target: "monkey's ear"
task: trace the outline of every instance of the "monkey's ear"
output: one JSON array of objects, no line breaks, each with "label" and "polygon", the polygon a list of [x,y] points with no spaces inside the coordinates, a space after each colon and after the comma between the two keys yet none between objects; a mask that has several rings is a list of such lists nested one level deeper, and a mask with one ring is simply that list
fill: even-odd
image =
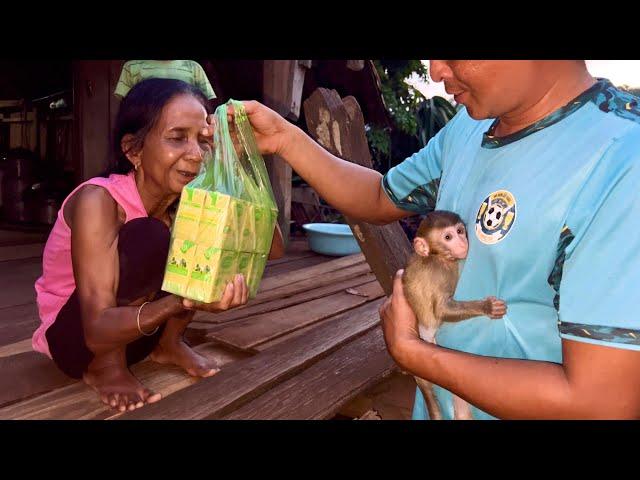
[{"label": "monkey's ear", "polygon": [[425,257],[429,255],[429,246],[427,240],[422,237],[415,237],[413,241],[413,243],[414,251],[419,255]]}]

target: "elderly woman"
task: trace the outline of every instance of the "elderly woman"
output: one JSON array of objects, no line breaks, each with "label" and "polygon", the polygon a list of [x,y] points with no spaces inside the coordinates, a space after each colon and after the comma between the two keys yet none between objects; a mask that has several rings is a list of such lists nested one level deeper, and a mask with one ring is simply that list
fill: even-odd
[{"label": "elderly woman", "polygon": [[[124,99],[120,107],[115,127],[115,151],[119,152],[115,172],[107,177],[92,178],[75,189],[64,202],[46,245],[43,257],[43,275],[36,281],[37,301],[42,323],[33,335],[33,349],[49,356],[63,372],[74,378],[81,378],[98,393],[103,402],[122,411],[134,409],[159,400],[161,395],[144,388],[127,367],[149,356],[156,362],[178,365],[194,376],[207,377],[218,372],[213,364],[190,348],[183,340],[183,333],[197,309],[215,313],[247,303],[248,289],[244,278],[240,274],[226,288],[220,302],[201,304],[160,291],[168,250],[173,213],[181,191],[199,172],[204,153],[211,149],[211,130],[207,121],[206,98],[197,88],[179,80],[165,79],[150,79],[137,84]],[[283,250],[280,233],[277,229],[270,258],[280,256]]]}]

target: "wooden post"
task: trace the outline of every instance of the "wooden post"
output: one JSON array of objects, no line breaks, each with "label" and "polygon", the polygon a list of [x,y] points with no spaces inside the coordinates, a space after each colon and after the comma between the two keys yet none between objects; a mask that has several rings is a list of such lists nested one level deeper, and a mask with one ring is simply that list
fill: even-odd
[{"label": "wooden post", "polygon": [[105,170],[109,164],[111,120],[110,113],[110,61],[73,61],[74,130],[74,162],[77,167],[76,172],[76,183],[80,182],[95,176]]},{"label": "wooden post", "polygon": [[[295,122],[299,118],[301,102],[302,90],[306,68],[296,60],[264,60],[263,89],[263,100],[265,104],[286,118]],[[282,231],[284,242],[288,246],[291,214],[291,180],[292,174],[291,167],[280,157],[273,155],[266,159],[267,168],[279,211],[278,223]]]},{"label": "wooden post", "polygon": [[[372,163],[364,127],[364,119],[360,108],[354,96],[341,99],[337,91],[319,88],[304,102],[305,117],[309,134],[325,148],[336,156],[372,169]],[[412,250],[409,240],[398,222],[380,227],[347,217],[347,221],[353,232],[371,268],[387,295],[392,292],[394,274],[400,269],[404,268]]]},{"label": "wooden post", "polygon": [[365,60],[347,60],[347,68],[353,71],[359,71],[363,69],[364,69],[365,64]]}]

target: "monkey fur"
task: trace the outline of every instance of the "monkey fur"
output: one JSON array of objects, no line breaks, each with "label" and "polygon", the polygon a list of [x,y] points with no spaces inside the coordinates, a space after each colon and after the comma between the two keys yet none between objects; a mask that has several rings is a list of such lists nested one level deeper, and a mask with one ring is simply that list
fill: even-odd
[{"label": "monkey fur", "polygon": [[[491,297],[476,301],[457,301],[453,299],[459,276],[459,260],[466,258],[468,247],[465,225],[457,214],[446,211],[432,211],[422,220],[413,243],[414,251],[405,269],[403,280],[404,293],[417,318],[420,335],[423,340],[435,344],[435,336],[442,322],[455,322],[483,315],[496,319],[506,314],[506,305],[504,301]],[[432,383],[418,377],[414,377],[422,393],[431,419],[437,420],[442,419],[442,413],[433,391]],[[470,407],[468,403],[454,395],[454,419],[472,419]]]}]

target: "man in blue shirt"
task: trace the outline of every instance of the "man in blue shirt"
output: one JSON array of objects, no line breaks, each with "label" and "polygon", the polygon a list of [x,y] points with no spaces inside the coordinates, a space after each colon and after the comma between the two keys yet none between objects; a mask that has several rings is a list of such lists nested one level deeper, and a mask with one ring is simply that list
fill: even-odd
[{"label": "man in blue shirt", "polygon": [[[431,61],[431,77],[436,81],[444,80],[446,90],[465,106],[425,147],[383,176],[330,155],[300,131],[254,101],[246,105],[262,151],[280,155],[333,206],[353,217],[380,224],[434,209],[456,211],[467,224],[469,248],[454,298],[468,300],[495,296],[508,302],[508,314],[495,321],[484,316],[442,325],[435,346],[419,339],[415,317],[403,295],[400,274],[396,278],[394,293],[380,310],[389,353],[404,370],[433,382],[444,418],[453,418],[452,393],[471,403],[474,418],[640,418],[640,408],[640,286],[640,113],[636,98],[614,88],[608,80],[591,78],[583,61]],[[417,391],[413,418],[428,418],[423,400]]]}]

